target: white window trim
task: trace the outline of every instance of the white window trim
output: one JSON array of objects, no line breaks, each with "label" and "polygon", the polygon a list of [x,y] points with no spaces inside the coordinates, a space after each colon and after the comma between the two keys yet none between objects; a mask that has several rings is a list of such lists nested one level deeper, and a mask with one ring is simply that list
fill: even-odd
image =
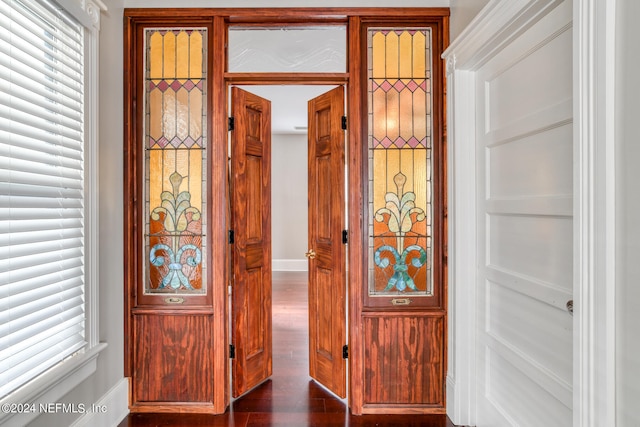
[{"label": "white window trim", "polygon": [[100,15],[107,7],[99,0],[56,0],[59,5],[81,23],[85,29],[85,158],[86,165],[85,188],[85,204],[86,208],[85,227],[85,311],[86,315],[85,332],[87,344],[84,350],[63,361],[9,395],[0,400],[0,406],[6,404],[33,404],[36,411],[23,413],[9,413],[0,410],[0,423],[4,426],[23,426],[40,415],[38,410],[41,403],[46,404],[56,402],[96,371],[98,354],[108,346],[99,342],[98,265],[98,151],[99,39]]}]

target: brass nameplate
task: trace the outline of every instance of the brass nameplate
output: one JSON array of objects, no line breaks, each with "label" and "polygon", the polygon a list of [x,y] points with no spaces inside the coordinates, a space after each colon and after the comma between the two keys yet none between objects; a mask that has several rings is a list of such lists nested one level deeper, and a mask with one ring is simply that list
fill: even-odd
[{"label": "brass nameplate", "polygon": [[184,303],[184,298],[176,297],[169,297],[164,299],[165,303],[172,304],[180,304]]},{"label": "brass nameplate", "polygon": [[391,300],[391,302],[392,304],[397,306],[402,305],[410,305],[412,301],[411,299],[407,298],[395,298]]}]

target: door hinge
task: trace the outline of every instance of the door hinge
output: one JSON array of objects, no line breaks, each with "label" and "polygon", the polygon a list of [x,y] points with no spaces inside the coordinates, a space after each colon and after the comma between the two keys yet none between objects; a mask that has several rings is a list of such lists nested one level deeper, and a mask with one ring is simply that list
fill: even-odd
[{"label": "door hinge", "polygon": [[341,120],[341,124],[342,130],[347,130],[347,118],[346,116],[342,116]]},{"label": "door hinge", "polygon": [[235,359],[235,346],[232,344],[230,344],[229,347],[229,358],[231,359]]},{"label": "door hinge", "polygon": [[235,235],[234,230],[228,230],[228,243],[230,244],[234,244],[235,242]]},{"label": "door hinge", "polygon": [[443,257],[443,261],[444,265],[448,265],[448,245],[445,244],[443,249],[444,249]]},{"label": "door hinge", "polygon": [[348,242],[348,230],[344,229],[346,230],[342,230],[342,242],[343,244],[347,244]]},{"label": "door hinge", "polygon": [[342,349],[342,355],[343,359],[348,359],[348,354],[349,356],[348,349],[348,345],[344,345]]},{"label": "door hinge", "polygon": [[228,131],[233,131],[235,128],[235,121],[234,117],[229,117],[228,120]]}]

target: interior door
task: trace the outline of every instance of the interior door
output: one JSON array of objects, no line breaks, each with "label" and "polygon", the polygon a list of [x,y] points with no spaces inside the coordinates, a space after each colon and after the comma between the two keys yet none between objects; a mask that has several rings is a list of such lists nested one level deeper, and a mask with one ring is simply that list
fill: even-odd
[{"label": "interior door", "polygon": [[234,397],[240,396],[265,380],[272,374],[272,330],[271,211],[271,157],[271,106],[269,101],[233,86],[231,94],[232,115],[234,124],[231,134],[231,170],[232,210],[231,219],[233,236],[232,333],[232,344],[235,349],[235,356],[232,361],[232,388]]},{"label": "interior door", "polygon": [[344,113],[344,87],[338,87],[308,102],[308,115],[309,211],[309,251],[307,255],[309,262],[309,337],[310,347],[309,364],[311,377],[340,397],[346,397],[346,362],[343,358],[343,347],[346,343],[345,286],[345,247],[342,238],[345,221],[345,133],[341,126]]},{"label": "interior door", "polygon": [[573,398],[572,337],[574,324],[566,305],[572,298],[573,274],[573,187],[572,60],[571,1],[565,1],[484,64],[477,72],[477,97],[478,149],[476,182],[478,186],[478,288],[477,292],[478,410],[477,426],[515,425],[522,426],[571,426]]}]

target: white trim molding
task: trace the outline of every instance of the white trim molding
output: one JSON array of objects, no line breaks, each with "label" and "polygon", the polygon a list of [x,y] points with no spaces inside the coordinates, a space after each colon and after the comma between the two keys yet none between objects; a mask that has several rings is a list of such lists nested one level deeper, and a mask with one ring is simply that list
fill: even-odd
[{"label": "white trim molding", "polygon": [[443,58],[448,59],[455,56],[455,67],[459,70],[473,71],[481,66],[505,47],[509,42],[517,37],[529,28],[536,22],[564,0],[491,0],[453,42],[443,54]]},{"label": "white trim molding", "polygon": [[56,0],[64,9],[78,20],[81,24],[87,28],[92,28],[96,30],[100,30],[100,21],[101,13],[107,11],[106,5],[100,0]]},{"label": "white trim molding", "polygon": [[615,264],[615,112],[615,22],[616,0],[574,0],[574,164],[574,193],[576,197],[574,204],[574,308],[574,427],[616,426],[615,411],[615,348],[615,293],[616,289]]},{"label": "white trim molding", "polygon": [[449,295],[448,300],[449,338],[447,386],[447,413],[456,425],[472,425],[475,421],[475,355],[476,351],[475,338],[476,274],[477,270],[476,241],[476,190],[475,185],[476,163],[475,116],[475,81],[473,72],[455,69],[456,62],[454,54],[447,58],[448,122],[448,212],[449,224],[448,247]]},{"label": "white trim molding", "polygon": [[73,423],[70,427],[108,427],[117,426],[129,413],[128,403],[129,383],[128,378],[123,378],[98,401],[95,406],[99,408],[103,408],[104,412],[97,411],[93,412],[89,411]]}]

